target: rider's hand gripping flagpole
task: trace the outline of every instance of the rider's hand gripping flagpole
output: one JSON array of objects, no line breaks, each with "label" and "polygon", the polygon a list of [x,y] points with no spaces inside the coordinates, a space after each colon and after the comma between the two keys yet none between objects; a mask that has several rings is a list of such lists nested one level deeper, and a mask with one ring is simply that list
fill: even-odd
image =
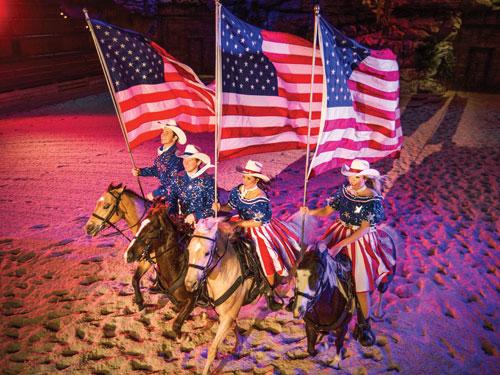
[{"label": "rider's hand gripping flagpole", "polygon": [[[218,195],[217,193],[218,179],[218,160],[220,144],[220,126],[222,110],[221,105],[222,80],[221,79],[222,70],[221,61],[221,33],[220,29],[221,23],[221,3],[217,0],[215,2],[215,28],[216,32],[215,45],[215,55],[216,59],[215,70],[215,113],[216,117],[214,137],[215,139],[214,163],[215,175],[215,189],[214,193],[215,197],[214,202],[217,206]],[[217,210],[215,210],[215,218],[218,215]]]},{"label": "rider's hand gripping flagpole", "polygon": [[[307,186],[309,174],[310,143],[311,124],[312,112],[313,86],[314,86],[315,70],[316,50],[317,38],[319,14],[320,9],[319,5],[315,5],[314,8],[315,20],[314,25],[313,48],[312,58],[311,77],[310,94],[309,103],[308,126],[307,140],[306,157],[305,174],[304,183],[303,202],[303,206],[306,206],[307,202]],[[303,213],[302,218],[300,246],[303,247],[305,224],[305,213]]]},{"label": "rider's hand gripping flagpole", "polygon": [[[102,67],[108,88],[111,95],[112,100],[115,110],[117,114],[121,130],[124,137],[128,152],[130,156],[133,167],[137,169],[130,147],[128,140],[127,135],[122,116],[116,101],[115,94],[111,81],[111,77],[106,64],[100,47],[97,41],[93,26],[88,15],[86,7],[82,9],[90,32],[97,51],[98,56]],[[144,198],[144,194],[142,186],[138,175],[137,180],[143,198]]]}]

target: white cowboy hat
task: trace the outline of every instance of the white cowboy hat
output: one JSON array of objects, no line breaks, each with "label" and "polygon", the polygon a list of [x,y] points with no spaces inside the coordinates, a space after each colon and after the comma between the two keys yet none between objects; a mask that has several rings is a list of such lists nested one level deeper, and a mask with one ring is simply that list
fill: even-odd
[{"label": "white cowboy hat", "polygon": [[354,159],[349,167],[346,163],[342,166],[341,173],[346,176],[365,176],[373,178],[381,176],[378,170],[370,168],[369,162],[364,160],[358,159]]},{"label": "white cowboy hat", "polygon": [[263,167],[262,163],[256,161],[250,160],[248,160],[244,168],[238,167],[236,167],[236,170],[241,173],[259,178],[266,182],[269,182],[270,178],[265,175],[261,173]]},{"label": "white cowboy hat", "polygon": [[179,144],[185,144],[187,140],[186,136],[184,132],[177,124],[175,120],[171,119],[167,120],[157,122],[162,130],[167,129],[169,129],[174,132],[175,135],[177,135]]},{"label": "white cowboy hat", "polygon": [[188,144],[182,154],[177,154],[177,156],[184,159],[191,158],[195,158],[201,161],[205,164],[207,165],[211,165],[211,157],[204,153],[202,153],[200,149],[194,145],[190,144]]}]

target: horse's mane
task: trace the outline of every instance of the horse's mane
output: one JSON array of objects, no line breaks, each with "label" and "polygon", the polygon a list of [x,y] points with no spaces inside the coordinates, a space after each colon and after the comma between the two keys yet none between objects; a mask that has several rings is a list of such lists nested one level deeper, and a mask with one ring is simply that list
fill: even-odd
[{"label": "horse's mane", "polygon": [[118,185],[113,185],[113,183],[110,183],[110,184],[107,191],[110,192],[114,190],[120,189],[120,188],[124,187],[124,193],[131,195],[139,199],[144,201],[146,200],[145,198],[134,191],[128,188],[121,183],[117,184]]}]

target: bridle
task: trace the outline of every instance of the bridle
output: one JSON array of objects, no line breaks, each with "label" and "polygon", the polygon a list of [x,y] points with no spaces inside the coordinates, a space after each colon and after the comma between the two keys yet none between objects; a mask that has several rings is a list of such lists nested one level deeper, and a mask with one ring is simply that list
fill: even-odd
[{"label": "bridle", "polygon": [[[122,196],[125,192],[126,188],[122,188],[124,189],[117,195],[113,194],[112,190],[107,192],[116,200],[112,208],[108,213],[105,218],[102,217],[94,212],[91,215],[101,221],[100,225],[99,225],[95,231],[95,235],[100,232],[105,229],[106,229],[106,225],[113,228],[130,242],[131,240],[123,231],[110,221],[111,218],[114,214],[119,212],[119,206],[121,202]],[[140,224],[142,220],[146,214],[148,210],[147,211],[146,207],[143,213],[137,222],[137,223],[129,227],[129,229],[133,228]]]},{"label": "bridle", "polygon": [[140,257],[136,261],[146,260],[152,264],[154,264],[157,259],[168,252],[176,246],[176,244],[172,244],[172,245],[166,248],[160,253],[155,252],[155,254],[151,257],[151,252],[152,240],[156,240],[160,242],[163,242],[160,237],[166,230],[164,226],[163,220],[160,220],[160,228],[159,232],[153,237],[149,238],[150,241],[145,242],[147,241],[142,238],[137,236],[137,234],[131,239],[134,240],[139,244],[143,244],[144,248]]},{"label": "bridle", "polygon": [[[213,238],[206,236],[196,234],[192,234],[190,238],[199,238],[211,241],[212,245],[209,250],[209,258],[205,266],[201,266],[197,264],[188,263],[188,267],[191,267],[202,271],[203,272],[202,276],[200,280],[200,285],[203,284],[208,276],[217,265],[226,253],[228,248],[229,240],[227,240],[225,247],[224,253],[220,256],[216,250],[217,237]],[[214,263],[215,254],[216,254],[218,258]]]},{"label": "bridle", "polygon": [[[314,295],[309,294],[301,291],[296,287],[294,292],[295,296],[302,296],[308,300],[304,314],[308,313],[311,309],[317,302],[322,294],[325,290],[328,283],[327,281],[326,268],[320,260],[320,267],[321,265],[320,274],[322,277],[319,282],[319,286],[316,290]],[[294,300],[297,301],[297,298]],[[318,283],[315,284],[318,285]]]}]

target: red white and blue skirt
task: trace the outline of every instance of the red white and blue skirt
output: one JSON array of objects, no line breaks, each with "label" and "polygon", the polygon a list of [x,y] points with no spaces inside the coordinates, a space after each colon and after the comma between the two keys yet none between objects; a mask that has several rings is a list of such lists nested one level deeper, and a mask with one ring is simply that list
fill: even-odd
[{"label": "red white and blue skirt", "polygon": [[[372,227],[369,232],[345,247],[340,251],[348,255],[352,263],[352,270],[355,283],[356,292],[364,292],[373,291],[377,285],[389,275],[395,263],[394,257],[385,250],[380,241],[376,228]],[[360,227],[358,226],[350,225],[338,220],[330,226],[320,240],[326,240],[329,248],[348,237]]]},{"label": "red white and blue skirt", "polygon": [[244,228],[246,235],[254,241],[257,254],[264,272],[268,276],[276,274],[283,277],[288,276],[288,271],[294,266],[300,250],[298,235],[291,230],[281,221],[273,218],[270,222],[257,227],[248,228]]}]

